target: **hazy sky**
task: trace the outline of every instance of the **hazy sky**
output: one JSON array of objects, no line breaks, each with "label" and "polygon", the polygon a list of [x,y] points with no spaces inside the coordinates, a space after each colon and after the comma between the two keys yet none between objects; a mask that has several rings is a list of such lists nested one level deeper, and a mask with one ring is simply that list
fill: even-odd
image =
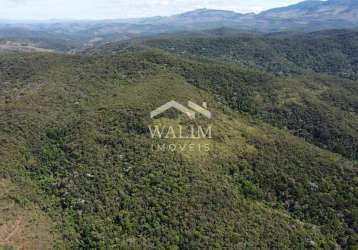
[{"label": "hazy sky", "polygon": [[299,2],[301,0],[210,0],[0,0],[0,19],[68,19],[112,19],[119,18],[138,17],[176,14],[182,12],[199,8],[210,8],[232,10],[243,13],[252,12],[259,12],[263,10],[275,7],[284,6]]}]

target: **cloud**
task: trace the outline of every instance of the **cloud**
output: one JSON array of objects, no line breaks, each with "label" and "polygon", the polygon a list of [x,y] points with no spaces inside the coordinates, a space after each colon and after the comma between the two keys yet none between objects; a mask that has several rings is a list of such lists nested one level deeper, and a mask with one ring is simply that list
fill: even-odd
[{"label": "cloud", "polygon": [[225,9],[240,12],[257,12],[274,7],[287,5],[298,2],[300,0],[249,0],[251,1],[243,0],[75,0],[77,1],[69,0],[0,0],[0,17],[3,19],[109,19],[135,17],[153,16],[160,15],[170,15],[199,8]]}]

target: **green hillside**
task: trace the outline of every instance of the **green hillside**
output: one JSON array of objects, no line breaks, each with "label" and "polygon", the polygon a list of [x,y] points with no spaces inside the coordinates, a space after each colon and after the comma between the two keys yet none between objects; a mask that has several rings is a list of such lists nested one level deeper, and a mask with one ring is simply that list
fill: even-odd
[{"label": "green hillside", "polygon": [[256,67],[278,75],[295,75],[305,73],[321,73],[338,76],[354,80],[358,79],[358,70],[357,66],[358,58],[358,32],[350,30],[331,30],[309,33],[291,33],[253,34],[238,34],[218,30],[205,33],[175,35],[146,39],[143,43],[149,46],[162,49],[182,55],[199,56],[227,62],[233,62],[242,66],[249,67]]},{"label": "green hillside", "polygon": [[223,29],[217,36],[217,30],[205,33],[174,35],[166,38],[148,39],[104,46],[101,50],[90,50],[92,54],[102,53],[111,54],[130,50],[135,51],[145,50],[148,46],[163,49],[178,56],[165,56],[147,54],[148,60],[157,63],[164,62],[176,72],[186,78],[189,82],[214,94],[220,100],[236,110],[248,112],[273,125],[284,129],[320,147],[343,155],[351,159],[357,159],[358,155],[358,90],[356,78],[356,66],[358,46],[355,32],[347,31],[325,31],[307,34],[278,33],[265,35],[249,34],[227,35]]},{"label": "green hillside", "polygon": [[[43,248],[96,249],[336,249],[337,244],[347,249],[357,248],[357,161],[357,144],[356,82],[339,79],[338,84],[332,84],[332,78],[277,78],[269,74],[241,68],[237,66],[182,58],[157,50],[132,48],[131,52],[107,53],[100,51],[92,55],[28,54],[8,54],[0,56],[0,106],[1,110],[0,127],[0,177],[7,186],[14,186],[14,191],[0,196],[4,205],[0,213],[10,214],[7,204],[13,203],[24,211],[43,215],[36,218],[51,228],[42,238],[53,246]],[[176,140],[152,139],[148,127],[158,124],[170,126],[212,125],[212,138]],[[155,119],[150,119],[149,112],[172,99],[184,104],[189,100],[199,104],[206,101],[214,119],[208,120],[203,117],[193,121],[176,112],[169,112]],[[152,145],[158,143],[192,144],[195,150],[153,150]],[[318,124],[328,131],[325,139],[313,137],[310,128],[321,129]],[[28,250],[39,239],[24,233]],[[293,119],[304,119],[311,127],[303,128],[299,123],[292,127]],[[0,244],[9,249],[18,247],[9,241]],[[201,144],[209,145],[209,151],[199,149]]]},{"label": "green hillside", "polygon": [[[210,61],[189,59],[159,52],[154,50],[146,50],[141,47],[128,47],[132,51],[142,51],[142,56],[155,65],[163,65],[183,77],[190,83],[209,92],[216,97],[216,100],[229,106],[233,109],[250,115],[286,130],[320,147],[343,155],[351,159],[357,159],[358,153],[358,119],[357,115],[358,109],[358,89],[356,81],[322,75],[311,74],[293,77],[275,77],[270,74],[254,69],[245,69],[236,66]],[[106,48],[106,54],[115,48]]]}]

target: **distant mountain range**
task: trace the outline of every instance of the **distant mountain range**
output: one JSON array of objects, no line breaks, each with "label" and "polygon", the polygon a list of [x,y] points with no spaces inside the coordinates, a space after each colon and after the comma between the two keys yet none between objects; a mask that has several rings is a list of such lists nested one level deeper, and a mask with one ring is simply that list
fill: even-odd
[{"label": "distant mountain range", "polygon": [[[268,10],[258,14],[252,13],[243,14],[230,11],[206,9],[199,9],[176,15],[164,17],[158,16],[154,17],[110,20],[86,21],[63,21],[21,22],[0,21],[0,43],[9,41],[20,42],[28,42],[32,45],[41,44],[47,49],[57,49],[55,40],[63,40],[61,50],[75,49],[79,47],[88,46],[132,38],[167,33],[207,30],[218,29],[223,27],[240,31],[268,32],[291,31],[307,32],[330,29],[358,29],[358,0],[330,0],[326,1],[314,0],[308,0],[303,2],[285,7]],[[44,39],[50,41],[47,46],[44,46]]]},{"label": "distant mountain range", "polygon": [[242,14],[231,11],[200,9],[185,13],[169,17],[158,18],[153,22],[148,22],[152,24],[166,24],[176,28],[193,29],[202,29],[206,27],[215,28],[222,26],[246,30],[252,30],[264,32],[272,32],[286,30],[313,31],[325,29],[342,28],[354,29],[358,28],[358,1],[354,0],[330,0],[326,1],[314,0],[308,0],[303,2],[285,7],[272,9],[256,14],[252,13]]},{"label": "distant mountain range", "polygon": [[312,0],[309,0],[293,5],[286,7],[273,9],[263,12],[258,16],[263,17],[281,19],[300,19],[307,18],[315,20],[342,20],[350,22],[357,22],[358,18],[358,1],[354,0],[332,0],[326,1]]},{"label": "distant mountain range", "polygon": [[212,29],[222,27],[227,27],[245,30],[252,30],[266,32],[271,32],[285,30],[313,31],[325,29],[342,28],[358,28],[358,1],[354,0],[330,0],[326,1],[316,0],[307,0],[300,3],[280,8],[276,8],[265,11],[258,14],[252,13],[242,14],[231,11],[207,9],[199,9],[168,17],[158,17],[138,19],[126,20],[132,23],[143,25],[153,25],[167,28],[169,30],[185,30]]}]

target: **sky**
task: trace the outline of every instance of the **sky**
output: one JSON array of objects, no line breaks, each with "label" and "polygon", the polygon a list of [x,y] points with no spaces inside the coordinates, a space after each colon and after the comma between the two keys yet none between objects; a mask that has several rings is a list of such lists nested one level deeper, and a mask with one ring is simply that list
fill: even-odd
[{"label": "sky", "polygon": [[166,16],[196,9],[203,8],[231,10],[242,13],[255,12],[259,12],[271,8],[285,6],[299,2],[301,0],[219,0],[127,0],[0,0],[0,19],[15,20],[37,20],[60,19],[114,19],[138,17],[159,16],[157,15]]}]

